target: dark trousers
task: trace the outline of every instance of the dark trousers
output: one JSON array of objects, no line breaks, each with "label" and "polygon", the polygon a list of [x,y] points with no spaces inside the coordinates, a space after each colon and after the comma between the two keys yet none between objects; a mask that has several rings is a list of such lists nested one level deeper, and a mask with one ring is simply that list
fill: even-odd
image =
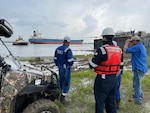
[{"label": "dark trousers", "polygon": [[117,113],[116,106],[116,95],[117,83],[117,79],[116,75],[105,75],[105,79],[104,77],[103,79],[101,75],[97,75],[95,79],[94,88],[94,94],[96,103],[95,104],[95,113],[104,113],[104,108],[106,109],[106,113]]}]

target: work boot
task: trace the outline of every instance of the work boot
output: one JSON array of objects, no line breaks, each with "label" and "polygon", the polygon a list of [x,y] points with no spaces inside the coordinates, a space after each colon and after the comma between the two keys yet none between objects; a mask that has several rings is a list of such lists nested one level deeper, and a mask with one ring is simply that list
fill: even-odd
[{"label": "work boot", "polygon": [[65,104],[66,100],[65,102],[65,96],[61,95],[60,100],[61,103],[64,104]]},{"label": "work boot", "polygon": [[118,100],[116,100],[116,107],[119,111],[120,107],[120,99]]}]

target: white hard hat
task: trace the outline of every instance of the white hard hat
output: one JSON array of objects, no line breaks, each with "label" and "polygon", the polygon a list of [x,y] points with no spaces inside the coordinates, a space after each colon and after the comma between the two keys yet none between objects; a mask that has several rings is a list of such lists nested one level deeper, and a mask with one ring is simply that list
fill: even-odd
[{"label": "white hard hat", "polygon": [[115,33],[113,29],[108,27],[104,29],[102,33],[102,36],[109,35],[115,35]]},{"label": "white hard hat", "polygon": [[64,40],[67,40],[65,41],[70,42],[71,41],[70,37],[66,36],[65,35]]}]

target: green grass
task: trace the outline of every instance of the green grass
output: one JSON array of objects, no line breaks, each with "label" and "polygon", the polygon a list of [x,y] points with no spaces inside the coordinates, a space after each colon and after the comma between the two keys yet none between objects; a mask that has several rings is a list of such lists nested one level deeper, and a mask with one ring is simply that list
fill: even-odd
[{"label": "green grass", "polygon": [[150,57],[147,58],[148,67],[150,68]]},{"label": "green grass", "polygon": [[[64,105],[60,104],[59,102],[56,103],[58,104],[59,103],[59,106],[61,113],[94,113],[95,111],[95,101],[93,92],[93,88],[95,76],[96,75],[91,69],[80,72],[73,72],[72,75],[71,82],[71,86],[69,94],[67,98],[69,101],[70,99],[69,103],[66,104],[68,105]],[[136,105],[136,104],[132,102],[128,102],[128,99],[132,97],[133,92],[132,83],[132,72],[130,71],[124,71],[123,76],[122,74],[121,89],[121,109],[117,111],[119,112],[117,113],[148,113],[150,112],[150,108],[148,108],[148,105],[150,100],[149,96],[150,92],[150,77],[149,75],[145,75],[141,82],[144,94],[145,94],[144,98],[144,102],[143,105]]]},{"label": "green grass", "polygon": [[31,62],[35,62],[40,61],[40,57],[29,57],[31,58],[25,57],[21,57],[23,58],[18,58],[19,61],[23,62],[27,61]]},{"label": "green grass", "polygon": [[[91,69],[87,69],[87,70],[76,72],[72,72],[71,85],[69,95],[66,97],[69,102],[67,105],[63,105],[57,100],[54,102],[58,105],[61,112],[62,113],[94,113],[95,111],[95,102],[93,90],[94,81],[96,74]],[[150,113],[150,106],[149,108],[150,100],[149,96],[150,94],[150,74],[146,74],[142,80],[141,82],[143,91],[144,93],[144,102],[142,106],[136,104],[131,102],[128,102],[128,99],[132,97],[133,92],[132,83],[132,71],[124,71],[122,76],[121,87],[121,109],[117,111],[119,112],[117,113]],[[74,56],[80,59],[86,59],[93,56],[94,55],[77,55],[79,56]],[[34,61],[36,60],[32,58],[30,59],[23,58],[25,59],[20,59],[23,61]],[[130,59],[130,55],[128,54],[124,54],[125,60],[128,59]],[[150,68],[150,58],[149,56],[147,60],[148,61],[148,65]]]},{"label": "green grass", "polygon": [[92,55],[94,54],[90,54],[86,55],[75,55],[75,57],[80,58],[85,58],[83,59],[88,58],[94,56]]}]

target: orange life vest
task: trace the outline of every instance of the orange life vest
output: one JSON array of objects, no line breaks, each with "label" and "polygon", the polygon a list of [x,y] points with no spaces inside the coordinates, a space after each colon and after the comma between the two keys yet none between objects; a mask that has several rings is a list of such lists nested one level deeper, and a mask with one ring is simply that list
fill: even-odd
[{"label": "orange life vest", "polygon": [[121,59],[122,55],[122,51],[120,47],[119,46],[109,45],[105,45],[102,47],[105,47],[107,53],[108,59],[105,61],[100,62],[99,64],[95,69],[95,71],[96,73],[101,75],[103,74],[107,75],[106,74],[110,75],[108,74],[117,74],[120,69]]}]

